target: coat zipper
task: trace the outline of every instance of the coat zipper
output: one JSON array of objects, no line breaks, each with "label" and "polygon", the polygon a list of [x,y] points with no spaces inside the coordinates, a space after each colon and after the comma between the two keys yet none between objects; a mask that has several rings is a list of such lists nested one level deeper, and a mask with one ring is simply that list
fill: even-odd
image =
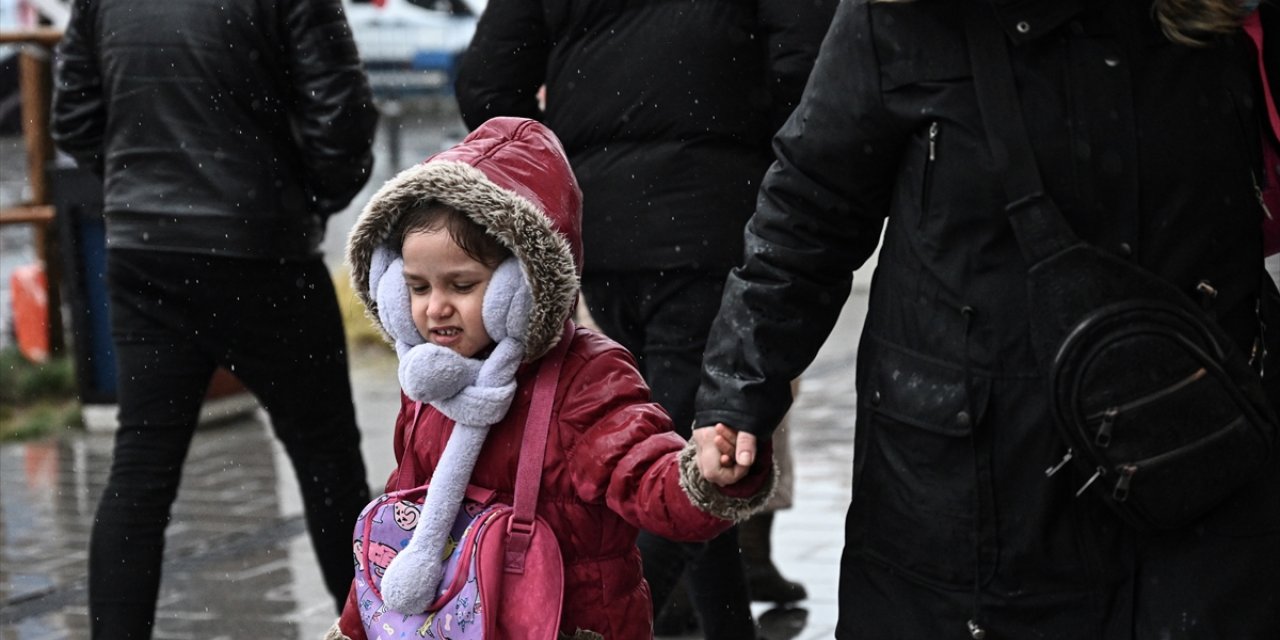
[{"label": "coat zipper", "polygon": [[1113,406],[1085,418],[1086,424],[1100,421],[1094,439],[1095,444],[1104,448],[1110,445],[1112,437],[1112,431],[1116,421],[1119,416],[1132,410],[1160,400],[1203,378],[1209,372],[1202,366],[1186,378],[1167,387],[1120,405]]},{"label": "coat zipper", "polygon": [[929,210],[933,168],[937,157],[937,145],[940,133],[940,126],[938,121],[932,121],[929,126],[927,138],[927,155],[923,178],[921,206],[921,222],[928,214]]}]

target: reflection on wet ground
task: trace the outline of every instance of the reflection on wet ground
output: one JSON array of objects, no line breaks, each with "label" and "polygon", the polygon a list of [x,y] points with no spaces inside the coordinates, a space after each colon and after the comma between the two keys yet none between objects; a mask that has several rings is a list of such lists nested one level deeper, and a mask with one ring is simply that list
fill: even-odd
[{"label": "reflection on wet ground", "polygon": [[[269,430],[256,416],[201,429],[193,442],[166,539],[166,558],[156,638],[300,637],[299,576],[293,564],[314,562],[291,553],[294,538],[306,538],[301,518],[282,514],[278,488],[280,469]],[[88,535],[110,464],[111,436],[69,432],[59,437],[0,448],[0,561],[0,597],[5,605],[0,617],[0,638],[88,638],[85,582]]]}]

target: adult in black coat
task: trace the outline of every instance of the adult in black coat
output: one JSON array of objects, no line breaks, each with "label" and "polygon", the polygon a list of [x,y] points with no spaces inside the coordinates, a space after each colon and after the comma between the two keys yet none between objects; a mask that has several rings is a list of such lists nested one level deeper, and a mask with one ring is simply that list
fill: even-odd
[{"label": "adult in black coat", "polygon": [[[1158,535],[1138,533],[1091,495],[1076,496],[1086,474],[1045,472],[1064,455],[1028,330],[1027,267],[1004,211],[1005,192],[978,108],[963,26],[968,12],[982,12],[1008,40],[1023,113],[1046,190],[1081,238],[1148,269],[1207,306],[1242,354],[1252,354],[1272,400],[1280,397],[1280,326],[1275,319],[1275,287],[1262,273],[1262,212],[1251,176],[1260,175],[1255,56],[1237,25],[1237,3],[1092,0],[925,0],[893,3],[858,0],[841,4],[801,103],[774,141],[776,156],[747,232],[747,261],[731,275],[707,351],[695,424],[732,426],[741,462],[749,461],[756,437],[765,438],[791,401],[787,383],[809,363],[829,333],[850,291],[852,273],[873,253],[884,230],[857,362],[858,409],[852,497],[841,569],[837,638],[986,638],[1254,640],[1280,637],[1280,469],[1273,454],[1264,474],[1191,527]],[[699,426],[694,441],[705,444],[714,429]],[[729,466],[703,471],[733,477]]]},{"label": "adult in black coat", "polygon": [[349,381],[342,323],[331,279],[318,250],[328,216],[344,207],[368,179],[377,113],[339,0],[77,0],[57,54],[52,133],[58,146],[103,179],[107,236],[107,278],[118,384],[119,424],[112,468],[95,520],[89,551],[89,610],[94,639],[151,637],[166,528],[205,391],[217,365],[231,370],[260,400],[292,461],[302,491],[308,527],[327,587],[340,607],[352,578],[350,528],[369,497]]},{"label": "adult in black coat", "polygon": [[[458,71],[457,96],[464,120],[472,128],[493,116],[522,116],[544,121],[562,139],[584,194],[584,297],[595,322],[635,354],[656,401],[671,413],[678,430],[688,437],[705,339],[729,269],[742,259],[742,231],[771,158],[768,141],[798,100],[836,3],[832,0],[653,0],[490,0]],[[692,568],[692,589],[708,638],[752,638],[734,531],[711,543]],[[659,609],[685,563],[653,537],[641,536],[646,574]],[[545,108],[539,105],[537,93],[545,85]]]}]

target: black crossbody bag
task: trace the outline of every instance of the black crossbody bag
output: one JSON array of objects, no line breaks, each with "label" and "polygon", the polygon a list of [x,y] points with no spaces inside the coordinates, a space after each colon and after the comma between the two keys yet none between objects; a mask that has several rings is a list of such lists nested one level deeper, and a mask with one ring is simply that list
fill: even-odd
[{"label": "black crossbody bag", "polygon": [[1168,281],[1078,239],[1043,188],[1022,115],[1005,36],[992,17],[976,6],[968,18],[968,42],[979,105],[993,158],[1004,173],[1007,214],[1028,267],[1029,324],[1033,345],[1048,380],[1050,411],[1067,448],[1063,461],[1045,472],[1052,476],[1070,460],[1082,475],[1079,495],[1089,490],[1130,523],[1141,530],[1166,530],[1184,527],[1216,506],[1274,460],[1278,424],[1269,406],[1258,374],[1212,318]]}]

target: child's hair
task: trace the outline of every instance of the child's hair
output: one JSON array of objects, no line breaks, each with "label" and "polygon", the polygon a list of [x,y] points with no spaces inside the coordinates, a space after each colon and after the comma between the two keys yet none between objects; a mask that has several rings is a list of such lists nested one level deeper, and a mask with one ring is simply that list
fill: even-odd
[{"label": "child's hair", "polygon": [[395,239],[397,249],[402,248],[405,240],[409,234],[417,232],[431,232],[445,229],[451,237],[469,257],[494,269],[512,254],[511,250],[487,232],[484,227],[456,208],[437,202],[433,202],[424,206],[416,208],[406,213],[398,220],[391,237]]}]

